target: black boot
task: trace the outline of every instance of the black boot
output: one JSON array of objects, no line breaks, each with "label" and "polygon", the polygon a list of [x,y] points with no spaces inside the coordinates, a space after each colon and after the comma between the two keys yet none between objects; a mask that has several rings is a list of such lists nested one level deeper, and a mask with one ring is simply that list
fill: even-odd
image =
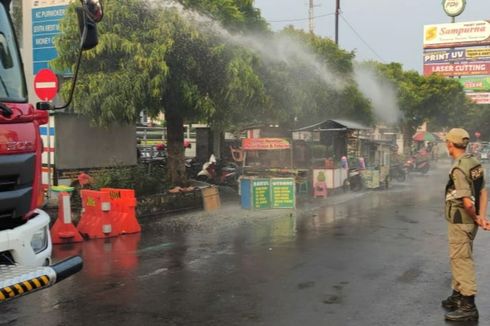
[{"label": "black boot", "polygon": [[461,303],[458,309],[454,311],[448,312],[445,316],[445,320],[458,321],[465,321],[478,320],[479,316],[478,311],[474,302],[474,296],[461,296]]},{"label": "black boot", "polygon": [[459,308],[461,301],[461,297],[462,297],[461,293],[455,290],[453,290],[452,294],[446,299],[441,301],[442,307],[444,307],[446,309],[451,311],[456,310]]}]

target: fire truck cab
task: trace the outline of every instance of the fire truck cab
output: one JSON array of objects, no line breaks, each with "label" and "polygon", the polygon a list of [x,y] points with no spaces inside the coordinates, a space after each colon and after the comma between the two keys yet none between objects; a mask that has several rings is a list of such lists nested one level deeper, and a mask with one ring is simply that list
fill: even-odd
[{"label": "fire truck cab", "polygon": [[[41,208],[44,200],[41,182],[41,159],[43,148],[39,127],[48,122],[48,112],[35,109],[28,101],[27,90],[23,65],[10,14],[11,0],[0,0],[0,303],[49,286],[81,270],[83,263],[80,257],[73,257],[51,266],[51,257],[52,247],[49,229],[50,217]],[[99,0],[81,0],[82,6],[79,11],[82,38],[87,36],[87,23],[96,24],[95,18],[102,18],[102,7]],[[46,109],[55,109],[48,103],[38,103],[38,107]]]}]

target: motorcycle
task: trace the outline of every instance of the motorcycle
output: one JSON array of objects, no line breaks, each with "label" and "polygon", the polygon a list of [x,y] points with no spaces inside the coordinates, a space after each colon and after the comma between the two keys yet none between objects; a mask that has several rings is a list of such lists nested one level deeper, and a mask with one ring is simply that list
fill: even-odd
[{"label": "motorcycle", "polygon": [[406,168],[400,164],[393,164],[395,165],[391,165],[389,173],[390,178],[393,179],[394,179],[399,182],[403,182],[406,180],[406,176],[407,172]]},{"label": "motorcycle", "polygon": [[156,147],[148,147],[139,149],[138,154],[138,158],[139,162],[149,165],[163,167],[165,167],[167,163],[168,157],[167,151],[164,149]]},{"label": "motorcycle", "polygon": [[344,185],[344,189],[349,189],[355,192],[360,191],[363,189],[364,185],[361,174],[360,170],[356,168],[351,168],[350,170],[349,168],[348,177],[346,181],[345,179]]},{"label": "motorcycle", "polygon": [[428,159],[419,159],[418,160],[416,156],[413,156],[413,157],[406,161],[404,165],[404,167],[407,171],[408,173],[415,172],[419,172],[423,174],[425,174],[429,171],[430,167],[430,163]]},{"label": "motorcycle", "polygon": [[234,188],[238,188],[238,179],[241,174],[240,169],[236,164],[232,162],[228,162],[224,164],[217,161],[214,155],[211,155],[209,161],[204,163],[200,172],[198,172],[196,179],[202,181],[221,185],[225,185],[230,186]]},{"label": "motorcycle", "polygon": [[186,159],[185,164],[186,174],[188,179],[192,179],[197,177],[198,173],[202,170],[202,162],[198,161],[197,158],[188,158],[190,159]]}]

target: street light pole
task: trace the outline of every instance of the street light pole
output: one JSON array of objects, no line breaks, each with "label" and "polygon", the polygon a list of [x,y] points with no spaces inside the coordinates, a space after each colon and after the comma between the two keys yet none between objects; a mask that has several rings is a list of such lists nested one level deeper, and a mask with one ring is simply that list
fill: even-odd
[{"label": "street light pole", "polygon": [[336,0],[335,20],[335,44],[338,45],[338,41],[339,34],[338,36],[339,23],[340,5],[340,0]]},{"label": "street light pole", "polygon": [[314,0],[309,0],[309,32],[312,34],[314,34],[315,27],[314,22]]}]

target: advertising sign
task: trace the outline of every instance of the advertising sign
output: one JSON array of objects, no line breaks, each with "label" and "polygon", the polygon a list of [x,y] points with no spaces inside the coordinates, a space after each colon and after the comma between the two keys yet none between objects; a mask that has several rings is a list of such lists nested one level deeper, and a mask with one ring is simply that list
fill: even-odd
[{"label": "advertising sign", "polygon": [[444,48],[470,46],[490,45],[490,21],[474,21],[470,22],[466,22],[447,24],[425,25],[424,28],[424,48]]},{"label": "advertising sign", "polygon": [[459,78],[458,80],[461,84],[463,86],[464,90],[475,91],[490,91],[490,77],[462,77],[464,78]]},{"label": "advertising sign", "polygon": [[465,63],[447,64],[440,64],[424,65],[424,76],[429,76],[434,73],[444,76],[460,76],[483,75],[490,75],[490,61],[486,61],[484,62]]},{"label": "advertising sign", "polygon": [[294,179],[290,178],[272,178],[271,181],[272,208],[295,208],[295,183]]},{"label": "advertising sign", "polygon": [[481,47],[479,48],[451,49],[425,50],[423,56],[424,64],[435,64],[456,62],[481,61],[490,61],[490,47]]},{"label": "advertising sign", "polygon": [[242,140],[242,150],[272,150],[289,149],[290,145],[288,141],[284,139],[278,138],[246,138]]},{"label": "advertising sign", "polygon": [[443,0],[443,8],[447,15],[451,17],[455,17],[461,14],[464,10],[466,4],[466,0]]},{"label": "advertising sign", "polygon": [[270,184],[270,179],[252,179],[252,194],[253,208],[258,209],[265,209],[271,207]]},{"label": "advertising sign", "polygon": [[466,94],[471,100],[477,104],[490,104],[490,92],[486,92],[482,93],[480,92],[477,92],[473,93],[466,93]]},{"label": "advertising sign", "polygon": [[45,6],[35,1],[32,10],[32,38],[33,60],[33,74],[35,75],[41,69],[48,68],[48,62],[57,57],[57,54],[54,43],[54,39],[60,32],[60,21],[65,15],[67,1],[50,1],[50,3],[56,3],[56,6]]}]

